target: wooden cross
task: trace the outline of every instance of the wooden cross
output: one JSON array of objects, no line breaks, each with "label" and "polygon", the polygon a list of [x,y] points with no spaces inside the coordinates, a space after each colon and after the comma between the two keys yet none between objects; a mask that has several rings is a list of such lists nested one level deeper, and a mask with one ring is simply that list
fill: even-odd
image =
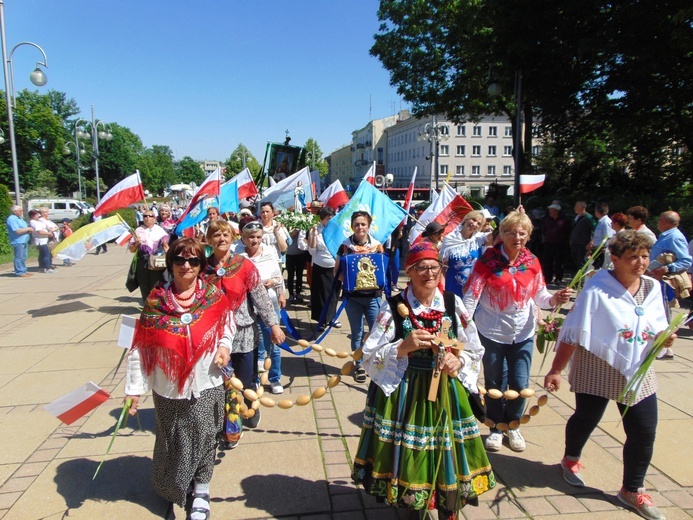
[{"label": "wooden cross", "polygon": [[[451,348],[452,353],[458,356],[460,351],[464,348],[464,344],[454,338],[450,338],[448,333],[451,325],[451,320],[443,320],[440,331],[436,339],[432,340],[433,345],[432,349],[435,355],[433,374],[429,389],[428,400],[433,402],[437,401],[437,397],[441,374],[440,365],[445,354],[445,347]],[[456,377],[457,373],[450,375]]]}]

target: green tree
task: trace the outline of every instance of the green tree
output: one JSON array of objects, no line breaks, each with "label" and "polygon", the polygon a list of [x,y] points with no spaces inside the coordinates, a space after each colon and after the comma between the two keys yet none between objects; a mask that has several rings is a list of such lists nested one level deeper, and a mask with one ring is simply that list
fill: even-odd
[{"label": "green tree", "polygon": [[[7,186],[0,184],[0,218],[2,218],[4,223],[10,214],[10,209],[14,202],[11,198]],[[9,242],[8,230],[6,225],[2,225],[0,228],[0,254],[10,254],[13,250]]]},{"label": "green tree", "polygon": [[317,169],[320,173],[320,177],[325,177],[329,170],[329,166],[323,157],[323,153],[317,142],[314,138],[310,137],[306,142],[304,149],[306,152],[306,163],[312,171]]},{"label": "green tree", "polygon": [[176,179],[173,161],[173,153],[170,147],[163,145],[153,145],[151,149],[146,149],[140,158],[139,163],[139,169],[144,187],[154,194],[161,194],[168,184],[174,183]]},{"label": "green tree", "polygon": [[243,170],[243,157],[245,153],[245,163],[253,178],[256,178],[261,169],[261,165],[257,160],[242,143],[238,145],[224,163],[226,167],[226,179],[229,179]]},{"label": "green tree", "polygon": [[177,178],[182,182],[188,184],[193,182],[199,185],[205,180],[205,174],[199,163],[189,156],[184,156],[175,166]]},{"label": "green tree", "polygon": [[[543,135],[560,143],[554,150],[564,153],[565,168],[574,168],[576,158],[590,141],[601,175],[607,175],[612,164],[628,163],[629,179],[636,184],[643,178],[665,181],[652,183],[661,191],[691,181],[691,152],[693,144],[693,11],[688,1],[676,0],[664,2],[623,0],[612,3],[560,0],[554,2],[445,0],[381,0],[378,15],[382,22],[371,51],[390,73],[391,82],[418,115],[443,113],[457,121],[476,118],[482,114],[503,113],[511,117],[515,112],[514,95],[517,78],[521,78],[523,109],[525,123],[524,152],[530,151],[533,122],[540,126]],[[497,87],[492,97],[489,86]],[[609,140],[603,148],[599,142]]]}]

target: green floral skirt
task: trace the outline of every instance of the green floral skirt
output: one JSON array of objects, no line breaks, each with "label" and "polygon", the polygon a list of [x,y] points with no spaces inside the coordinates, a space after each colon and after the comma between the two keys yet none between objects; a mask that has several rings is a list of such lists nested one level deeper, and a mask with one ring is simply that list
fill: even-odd
[{"label": "green floral skirt", "polygon": [[[355,482],[362,484],[368,493],[393,506],[420,510],[433,503],[439,511],[449,515],[469,504],[478,505],[477,497],[495,486],[496,482],[480,436],[476,420],[471,410],[467,392],[458,379],[442,375],[437,402],[427,400],[432,373],[432,369],[416,369],[410,365],[399,387],[388,398],[378,386],[371,382],[368,392],[361,437],[352,475]],[[453,432],[454,443],[451,439],[450,428]]]}]

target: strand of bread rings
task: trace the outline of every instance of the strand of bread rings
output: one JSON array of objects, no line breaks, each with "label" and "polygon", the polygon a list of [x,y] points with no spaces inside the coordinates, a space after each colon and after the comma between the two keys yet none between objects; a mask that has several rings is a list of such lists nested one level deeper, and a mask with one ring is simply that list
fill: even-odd
[{"label": "strand of bread rings", "polygon": [[[243,418],[248,419],[253,417],[260,405],[269,408],[278,407],[282,409],[289,409],[295,406],[305,406],[312,400],[322,398],[326,393],[328,388],[333,388],[341,382],[341,375],[334,375],[328,378],[326,386],[319,387],[310,394],[301,395],[294,401],[287,399],[283,399],[277,402],[273,399],[264,395],[264,389],[263,385],[268,384],[269,370],[271,366],[271,358],[266,358],[264,362],[265,371],[260,376],[261,385],[257,390],[245,389],[241,380],[234,376],[230,377],[224,383],[227,389],[233,388],[236,392],[236,400],[239,404],[238,411]],[[311,344],[305,340],[298,340],[298,345],[304,348],[310,347],[317,352],[323,352],[329,356],[344,359],[352,356],[357,359],[362,355],[360,351],[352,353],[338,352],[330,348],[324,348],[318,344]],[[352,372],[355,366],[354,361],[349,361],[341,368],[341,374],[346,375]],[[243,397],[252,403],[250,407],[245,404]],[[230,407],[227,403],[227,412]]]},{"label": "strand of bread rings", "polygon": [[[490,428],[495,428],[501,431],[514,430],[519,428],[521,424],[528,424],[532,417],[539,413],[541,407],[546,405],[548,401],[548,394],[543,394],[537,398],[537,404],[526,408],[524,413],[519,420],[515,420],[508,423],[501,422],[497,423],[488,418],[483,423]],[[520,391],[510,390],[503,392],[498,389],[485,389],[479,385],[479,392],[482,396],[486,396],[493,399],[499,399],[504,398],[508,400],[513,400],[520,397],[527,399],[535,396],[535,390],[530,388],[526,388]]]}]

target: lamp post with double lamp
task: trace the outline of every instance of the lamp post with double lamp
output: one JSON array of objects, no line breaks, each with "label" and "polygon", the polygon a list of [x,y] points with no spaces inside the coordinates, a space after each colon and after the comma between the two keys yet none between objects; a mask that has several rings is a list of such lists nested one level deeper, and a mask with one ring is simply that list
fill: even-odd
[{"label": "lamp post with double lamp", "polygon": [[39,66],[47,67],[47,59],[46,54],[41,47],[34,43],[30,42],[22,42],[14,46],[11,51],[8,59],[6,41],[4,7],[4,0],[0,0],[0,41],[2,48],[3,69],[4,75],[6,103],[7,108],[8,124],[15,192],[15,200],[17,205],[21,205],[19,174],[14,126],[13,113],[15,106],[14,76],[13,75],[12,58],[15,50],[19,47],[25,45],[29,45],[38,49],[43,54],[43,62],[37,62],[36,68],[30,75],[30,79],[35,86],[44,86],[47,82],[47,77]]},{"label": "lamp post with double lamp", "polygon": [[[439,145],[440,141],[445,141],[449,139],[449,130],[447,125],[436,121],[436,117],[434,114],[432,121],[420,126],[417,138],[420,141],[428,141],[430,152],[429,158],[431,159],[431,178],[435,178],[435,189],[439,190],[439,167],[438,163],[439,151]],[[432,199],[432,189],[430,193]]]},{"label": "lamp post with double lamp", "polygon": [[[91,125],[92,146],[95,166],[96,192],[97,196],[97,205],[100,201],[100,189],[99,166],[99,139],[103,139],[110,141],[113,137],[110,123],[96,120],[94,114],[94,104],[91,107],[91,121],[86,123]],[[90,137],[88,131],[85,135],[86,140]],[[101,125],[102,130],[98,130]]]},{"label": "lamp post with double lamp", "polygon": [[76,167],[78,178],[79,200],[84,200],[82,190],[81,175],[80,156],[86,152],[84,145],[80,143],[80,139],[89,139],[90,135],[79,127],[79,125],[87,123],[87,121],[79,119],[74,124],[74,142],[70,141],[65,144],[65,154],[70,153],[69,145],[71,145],[75,152]]},{"label": "lamp post with double lamp", "polygon": [[242,161],[242,166],[244,170],[246,167],[247,150],[243,149],[239,152],[237,158]]}]

